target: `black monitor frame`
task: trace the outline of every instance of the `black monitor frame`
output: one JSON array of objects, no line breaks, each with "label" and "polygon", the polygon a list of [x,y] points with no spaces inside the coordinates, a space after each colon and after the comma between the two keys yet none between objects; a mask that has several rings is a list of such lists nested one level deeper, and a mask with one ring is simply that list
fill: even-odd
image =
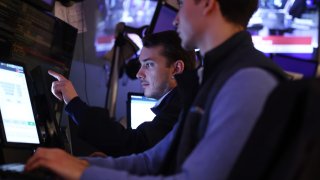
[{"label": "black monitor frame", "polygon": [[[47,73],[49,69],[43,66],[39,65],[30,71],[30,75],[33,81],[34,95],[33,99],[35,103],[34,102],[37,112],[38,122],[40,127],[42,127],[45,133],[44,135],[43,146],[48,147],[56,147],[67,150],[63,140],[65,140],[60,126],[61,122],[61,118],[56,117],[58,111],[63,109],[63,103],[54,97],[51,92],[51,86],[52,82],[56,80],[56,79],[52,77]],[[61,73],[63,72],[58,72]]]},{"label": "black monitor frame", "polygon": [[45,0],[26,0],[26,2],[27,2],[42,10],[51,12],[53,9],[55,4],[55,0],[49,0],[52,2],[50,3],[45,2]]}]

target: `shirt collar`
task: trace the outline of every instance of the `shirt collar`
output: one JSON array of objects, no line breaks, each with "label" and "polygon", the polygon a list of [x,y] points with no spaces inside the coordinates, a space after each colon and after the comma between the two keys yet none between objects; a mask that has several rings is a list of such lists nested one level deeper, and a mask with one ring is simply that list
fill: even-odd
[{"label": "shirt collar", "polygon": [[160,98],[156,103],[153,108],[160,106],[159,105],[163,100],[172,90],[172,89],[169,91]]}]

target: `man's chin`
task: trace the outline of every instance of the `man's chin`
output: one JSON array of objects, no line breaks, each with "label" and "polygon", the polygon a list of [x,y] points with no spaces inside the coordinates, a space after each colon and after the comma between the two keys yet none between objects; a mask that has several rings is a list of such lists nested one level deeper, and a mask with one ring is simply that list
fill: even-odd
[{"label": "man's chin", "polygon": [[193,44],[195,43],[192,43],[190,38],[189,37],[185,37],[185,38],[180,36],[181,40],[182,38],[181,42],[181,46],[186,50],[192,50],[197,49],[195,45]]},{"label": "man's chin", "polygon": [[148,98],[155,98],[153,93],[152,92],[148,92],[144,91],[144,96]]},{"label": "man's chin", "polygon": [[182,42],[181,45],[185,50],[190,51],[196,49],[197,49],[192,43],[184,42]]},{"label": "man's chin", "polygon": [[151,95],[149,92],[145,91],[144,92],[144,96],[149,98]]}]

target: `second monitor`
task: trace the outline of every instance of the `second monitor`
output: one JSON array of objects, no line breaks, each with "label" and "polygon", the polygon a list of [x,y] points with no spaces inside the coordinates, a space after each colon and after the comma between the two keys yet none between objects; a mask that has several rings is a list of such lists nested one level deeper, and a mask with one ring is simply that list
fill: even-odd
[{"label": "second monitor", "polygon": [[0,59],[0,141],[1,145],[0,152],[0,163],[24,162],[30,157],[33,152],[41,143],[37,124],[32,102],[27,83],[26,72],[24,66],[19,63],[8,62]]},{"label": "second monitor", "polygon": [[128,93],[127,108],[127,128],[129,128],[136,129],[141,123],[149,121],[152,121],[155,116],[155,114],[149,109],[156,105],[157,100],[155,99],[145,97],[142,93],[138,93],[130,92]]}]

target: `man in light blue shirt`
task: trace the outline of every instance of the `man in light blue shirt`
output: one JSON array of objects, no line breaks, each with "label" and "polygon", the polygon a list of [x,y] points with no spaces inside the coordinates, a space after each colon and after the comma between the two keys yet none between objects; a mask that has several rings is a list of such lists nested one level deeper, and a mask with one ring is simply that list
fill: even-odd
[{"label": "man in light blue shirt", "polygon": [[204,59],[202,76],[200,84],[196,81],[187,78],[183,75],[176,77],[179,85],[192,87],[197,86],[197,94],[195,98],[191,96],[184,96],[195,100],[184,106],[186,107],[180,117],[179,122],[169,134],[154,147],[142,153],[118,158],[86,158],[80,159],[73,157],[58,149],[38,149],[34,156],[29,160],[26,166],[27,171],[40,167],[45,167],[66,179],[204,179],[219,180],[226,179],[231,170],[259,115],[268,96],[277,85],[280,80],[284,79],[283,72],[260,52],[255,49],[252,43],[251,36],[245,31],[248,21],[257,7],[258,0],[185,0],[180,2],[180,9],[175,21],[183,46],[188,49],[199,48]]}]

